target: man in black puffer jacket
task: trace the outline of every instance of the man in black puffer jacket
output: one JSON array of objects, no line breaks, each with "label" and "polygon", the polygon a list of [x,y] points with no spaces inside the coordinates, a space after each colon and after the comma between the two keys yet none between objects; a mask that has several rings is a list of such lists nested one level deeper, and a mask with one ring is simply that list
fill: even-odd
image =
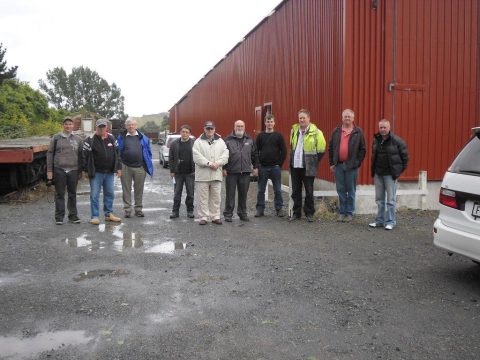
[{"label": "man in black puffer jacket", "polygon": [[387,230],[392,230],[396,224],[396,218],[395,214],[396,206],[396,198],[397,180],[407,167],[408,161],[408,152],[407,147],[403,139],[390,132],[390,122],[383,118],[379,123],[379,133],[375,134],[372,149],[372,162],[371,173],[374,178],[375,190],[375,196],[378,210],[375,222],[369,224],[370,227],[383,227]]},{"label": "man in black puffer jacket", "polygon": [[227,164],[223,166],[223,175],[226,176],[226,194],[224,214],[225,221],[231,222],[235,205],[235,192],[238,191],[238,196],[237,213],[241,221],[249,221],[247,213],[246,202],[250,181],[250,174],[257,177],[258,156],[255,143],[251,137],[245,133],[245,123],[241,120],[237,120],[234,125],[234,132],[226,138],[225,142],[229,151],[229,159]]}]

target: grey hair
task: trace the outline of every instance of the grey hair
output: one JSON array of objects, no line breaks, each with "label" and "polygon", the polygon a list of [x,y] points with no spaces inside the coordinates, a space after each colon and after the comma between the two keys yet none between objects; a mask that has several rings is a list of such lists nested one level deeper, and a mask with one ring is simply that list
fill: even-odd
[{"label": "grey hair", "polygon": [[342,117],[346,115],[347,113],[351,113],[350,114],[353,118],[355,115],[353,110],[349,109],[346,109],[342,111]]}]

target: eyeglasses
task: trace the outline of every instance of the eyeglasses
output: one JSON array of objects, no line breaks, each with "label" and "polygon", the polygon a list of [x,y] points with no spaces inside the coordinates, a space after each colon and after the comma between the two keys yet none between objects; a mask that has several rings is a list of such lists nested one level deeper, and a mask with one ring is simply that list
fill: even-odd
[{"label": "eyeglasses", "polygon": [[206,130],[213,130],[216,128],[212,127],[205,127]]}]

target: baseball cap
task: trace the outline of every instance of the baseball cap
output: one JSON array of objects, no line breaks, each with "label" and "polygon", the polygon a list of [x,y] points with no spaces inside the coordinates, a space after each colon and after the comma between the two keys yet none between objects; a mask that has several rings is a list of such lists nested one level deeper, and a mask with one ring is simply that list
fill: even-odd
[{"label": "baseball cap", "polygon": [[67,116],[63,118],[63,122],[61,123],[66,123],[64,122],[69,121],[73,122],[72,118],[69,116]]},{"label": "baseball cap", "polygon": [[209,127],[214,128],[216,127],[214,122],[209,120],[207,120],[204,124],[204,128],[205,128]]},{"label": "baseball cap", "polygon": [[107,120],[105,119],[98,119],[96,122],[96,126],[98,127],[103,126],[107,126]]}]

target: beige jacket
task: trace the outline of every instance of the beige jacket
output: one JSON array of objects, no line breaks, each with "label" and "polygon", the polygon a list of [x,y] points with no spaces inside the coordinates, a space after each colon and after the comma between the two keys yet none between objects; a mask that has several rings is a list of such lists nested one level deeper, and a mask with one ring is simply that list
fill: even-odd
[{"label": "beige jacket", "polygon": [[[203,182],[214,181],[223,181],[222,171],[222,167],[228,162],[229,152],[225,143],[217,134],[214,135],[213,142],[210,144],[204,133],[203,135],[196,139],[193,148],[193,160],[195,164],[195,181]],[[213,162],[217,163],[220,167],[216,170],[210,169],[209,164]]]}]

